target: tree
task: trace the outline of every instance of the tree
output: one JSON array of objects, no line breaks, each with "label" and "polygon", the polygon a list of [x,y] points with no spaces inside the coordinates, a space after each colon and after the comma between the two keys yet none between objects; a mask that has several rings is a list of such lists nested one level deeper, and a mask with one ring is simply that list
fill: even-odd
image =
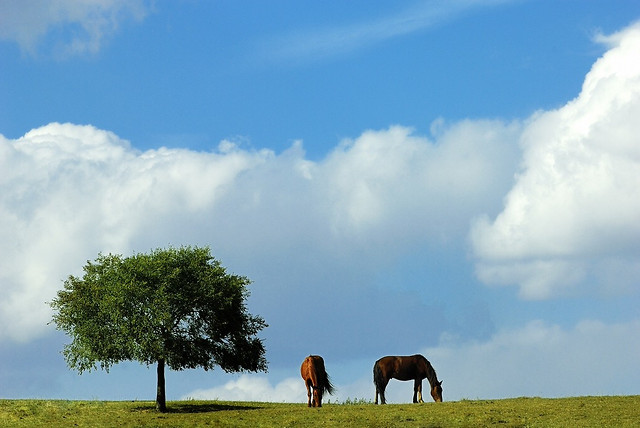
[{"label": "tree", "polygon": [[99,255],[94,262],[87,261],[82,278],[69,276],[50,305],[54,310],[53,321],[58,329],[67,333],[73,339],[62,351],[68,366],[80,373],[96,369],[98,364],[107,372],[112,365],[122,361],[137,361],[148,365],[157,364],[157,385],[156,408],[162,412],[166,411],[166,400],[164,375],[165,365],[174,370],[202,367],[207,371],[217,366],[228,372],[251,371],[266,371],[267,365],[263,343],[256,335],[267,325],[261,317],[248,314],[245,301],[249,294],[247,287],[251,282],[248,278],[227,273],[218,261],[211,256],[209,247],[182,247],[156,250],[148,254],[138,254],[125,258],[120,255]]}]

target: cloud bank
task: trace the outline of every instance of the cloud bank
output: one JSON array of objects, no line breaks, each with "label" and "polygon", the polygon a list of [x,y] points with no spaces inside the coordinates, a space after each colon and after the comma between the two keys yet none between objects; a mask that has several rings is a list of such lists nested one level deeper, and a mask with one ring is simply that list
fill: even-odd
[{"label": "cloud bank", "polygon": [[607,324],[599,321],[585,320],[568,329],[539,320],[534,320],[522,327],[500,330],[487,342],[449,342],[445,336],[439,346],[425,349],[423,354],[428,355],[442,379],[446,397],[453,399],[502,398],[524,396],[556,397],[590,395],[621,395],[636,394],[640,376],[635,367],[640,354],[640,344],[632,339],[640,335],[640,319],[625,323]]},{"label": "cloud bank", "polygon": [[[429,359],[443,383],[444,401],[455,401],[465,399],[494,399],[525,396],[560,397],[588,395],[628,395],[637,393],[636,386],[640,380],[636,368],[640,352],[640,344],[628,338],[640,336],[640,320],[615,324],[606,324],[599,321],[585,320],[567,328],[536,319],[520,327],[500,330],[486,341],[460,341],[444,334],[438,346],[426,348],[421,352]],[[198,389],[184,395],[181,399],[288,402],[297,403],[306,401],[306,392],[301,377],[289,377],[273,384],[263,375],[245,375],[209,389]],[[372,381],[371,369],[374,359],[361,361],[355,370],[360,376],[350,383],[336,383],[336,393],[324,399],[342,403],[347,400],[373,401],[375,390]],[[412,397],[413,383],[393,380],[388,385],[387,398],[390,403],[410,403]],[[334,380],[344,380],[329,371]]]},{"label": "cloud bank", "polygon": [[[67,274],[78,274],[84,262],[102,252],[130,253],[167,245],[194,244],[212,245],[215,252],[260,276],[266,270],[280,276],[265,285],[264,299],[278,291],[284,299],[302,286],[292,282],[315,276],[314,269],[349,269],[355,273],[364,266],[401,254],[406,248],[426,240],[441,243],[462,239],[470,217],[497,204],[507,187],[518,154],[512,143],[518,125],[479,121],[458,123],[442,130],[436,141],[414,135],[410,129],[396,126],[380,131],[367,131],[355,140],[346,140],[319,163],[306,160],[300,142],[278,156],[269,150],[245,151],[226,140],[213,152],[161,148],[140,153],[113,133],[86,126],[53,123],[34,130],[14,141],[0,137],[0,219],[3,257],[0,268],[4,299],[0,305],[1,337],[25,340],[43,330],[50,314],[44,302],[50,300]],[[315,279],[324,290],[349,294],[348,286],[321,278]],[[288,278],[282,278],[281,268],[287,268]]]},{"label": "cloud bank", "polygon": [[530,118],[520,138],[523,154],[522,169],[515,184],[506,196],[504,210],[493,220],[488,217],[478,218],[470,232],[475,255],[478,259],[477,272],[480,279],[489,284],[518,284],[522,298],[544,299],[559,295],[575,294],[582,287],[596,288],[605,293],[619,293],[637,289],[640,270],[640,199],[637,195],[640,184],[640,123],[636,118],[640,116],[640,24],[636,24],[612,36],[599,38],[611,46],[610,50],[595,63],[585,79],[581,92],[578,97],[557,110],[539,113]]}]

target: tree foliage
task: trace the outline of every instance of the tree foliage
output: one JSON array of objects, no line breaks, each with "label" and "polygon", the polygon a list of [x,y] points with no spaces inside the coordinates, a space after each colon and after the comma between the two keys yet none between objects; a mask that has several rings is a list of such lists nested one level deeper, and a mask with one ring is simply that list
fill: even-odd
[{"label": "tree foliage", "polygon": [[[208,371],[217,365],[227,372],[248,371],[266,371],[267,365],[263,343],[256,335],[267,325],[262,318],[248,313],[245,302],[249,294],[247,288],[251,282],[248,278],[227,273],[224,267],[212,257],[208,247],[182,247],[156,250],[148,254],[138,254],[125,258],[119,255],[99,255],[95,261],[87,261],[82,277],[69,276],[51,304],[54,311],[53,321],[59,330],[66,332],[73,340],[64,347],[63,354],[69,366],[81,373],[99,367],[107,371],[114,364],[127,360],[138,361],[146,365],[158,363],[158,400],[164,400],[164,364],[174,370],[202,367]],[[164,409],[164,403],[159,403],[160,410]]]}]

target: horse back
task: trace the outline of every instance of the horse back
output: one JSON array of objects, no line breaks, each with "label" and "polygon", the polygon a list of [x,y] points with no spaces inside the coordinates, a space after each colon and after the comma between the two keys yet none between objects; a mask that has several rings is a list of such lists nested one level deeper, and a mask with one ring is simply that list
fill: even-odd
[{"label": "horse back", "polygon": [[407,356],[387,356],[380,359],[376,362],[384,377],[388,379],[393,378],[403,381],[412,380],[419,378],[423,378],[426,376],[425,365],[426,360],[423,356],[419,355]]}]

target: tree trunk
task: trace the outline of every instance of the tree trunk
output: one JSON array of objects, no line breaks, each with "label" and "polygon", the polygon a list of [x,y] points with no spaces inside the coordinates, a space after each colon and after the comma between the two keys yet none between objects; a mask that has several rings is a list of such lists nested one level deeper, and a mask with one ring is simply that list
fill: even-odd
[{"label": "tree trunk", "polygon": [[165,379],[164,369],[165,363],[165,359],[159,359],[157,366],[157,387],[156,406],[156,410],[163,413],[167,411],[166,404]]}]

